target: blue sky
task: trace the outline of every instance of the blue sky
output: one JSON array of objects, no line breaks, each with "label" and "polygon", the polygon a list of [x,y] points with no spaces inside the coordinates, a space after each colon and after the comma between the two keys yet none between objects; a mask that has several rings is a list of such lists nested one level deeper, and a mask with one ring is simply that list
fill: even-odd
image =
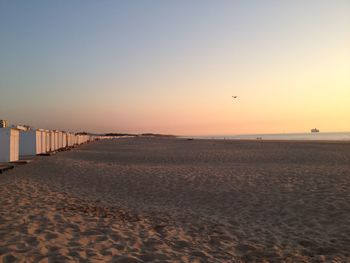
[{"label": "blue sky", "polygon": [[[315,126],[327,131],[350,130],[349,124],[343,119],[350,114],[348,103],[350,96],[350,1],[291,1],[0,1],[0,118],[9,118],[11,122],[29,124],[39,127],[72,130],[139,132],[157,132],[183,134],[218,134],[293,131],[303,131]],[[242,97],[238,103],[232,104],[231,97],[234,93]]]}]

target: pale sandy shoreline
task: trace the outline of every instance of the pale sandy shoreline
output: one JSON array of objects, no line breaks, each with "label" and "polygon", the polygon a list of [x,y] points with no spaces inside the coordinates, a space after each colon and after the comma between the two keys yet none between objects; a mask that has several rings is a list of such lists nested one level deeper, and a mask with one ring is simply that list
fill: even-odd
[{"label": "pale sandy shoreline", "polygon": [[197,140],[154,138],[129,138],[117,140],[96,142],[68,152],[63,152],[51,157],[38,157],[31,163],[0,175],[0,256],[2,260],[52,262],[250,262],[350,262],[350,146],[349,142],[318,142],[210,140]]}]

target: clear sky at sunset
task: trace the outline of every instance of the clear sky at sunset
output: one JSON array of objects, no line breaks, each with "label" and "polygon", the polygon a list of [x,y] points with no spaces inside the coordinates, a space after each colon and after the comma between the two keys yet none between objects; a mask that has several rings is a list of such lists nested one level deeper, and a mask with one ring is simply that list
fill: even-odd
[{"label": "clear sky at sunset", "polygon": [[[0,0],[0,118],[8,119],[13,123],[29,124],[41,128],[99,132],[149,132],[198,135],[221,134],[298,132],[306,132],[315,127],[323,131],[350,131],[350,1],[343,0],[235,1],[176,0],[172,1],[155,0],[143,1],[10,1]],[[239,95],[237,100],[232,99],[231,95]]]}]

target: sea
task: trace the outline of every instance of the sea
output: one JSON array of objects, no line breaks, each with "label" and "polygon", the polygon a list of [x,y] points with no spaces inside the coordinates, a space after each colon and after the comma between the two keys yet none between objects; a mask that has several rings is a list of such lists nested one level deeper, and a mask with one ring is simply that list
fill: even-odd
[{"label": "sea", "polygon": [[312,141],[350,141],[350,132],[323,132],[313,133],[284,133],[278,134],[280,133],[274,134],[253,134],[231,135],[223,135],[201,136],[182,136],[183,138],[206,139],[239,140],[296,140],[301,141],[299,140]]}]

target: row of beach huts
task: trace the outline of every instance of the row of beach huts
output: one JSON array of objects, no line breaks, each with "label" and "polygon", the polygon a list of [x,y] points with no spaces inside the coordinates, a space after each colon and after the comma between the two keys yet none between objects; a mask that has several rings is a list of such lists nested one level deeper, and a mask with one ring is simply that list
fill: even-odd
[{"label": "row of beach huts", "polygon": [[[25,126],[17,126],[7,127],[7,125],[2,125],[2,128],[0,125],[0,163],[16,162],[22,159],[24,160],[31,156],[38,155],[47,155],[59,151],[64,150],[86,143],[105,138],[105,136],[95,136],[84,134],[76,134],[69,132],[54,130],[36,129]],[[5,123],[4,121],[0,121],[0,122]]]}]

